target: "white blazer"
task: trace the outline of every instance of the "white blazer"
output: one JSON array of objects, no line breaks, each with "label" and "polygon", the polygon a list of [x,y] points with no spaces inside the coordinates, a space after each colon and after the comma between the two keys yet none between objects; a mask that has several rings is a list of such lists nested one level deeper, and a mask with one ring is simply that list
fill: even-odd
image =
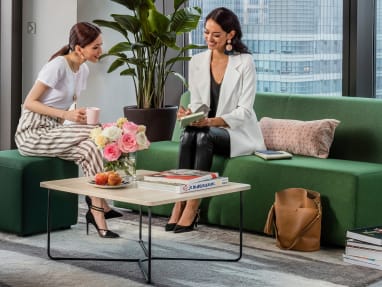
[{"label": "white blazer", "polygon": [[[252,56],[249,54],[230,55],[223,80],[221,85],[216,117],[222,117],[228,125],[227,131],[229,132],[231,149],[230,156],[232,157],[252,154],[254,151],[266,149],[263,138],[253,106],[256,92],[256,72]],[[193,112],[202,104],[210,105],[210,87],[211,79],[210,72],[211,50],[206,51],[193,56],[189,64],[189,90],[191,94],[191,98],[189,107]]]}]

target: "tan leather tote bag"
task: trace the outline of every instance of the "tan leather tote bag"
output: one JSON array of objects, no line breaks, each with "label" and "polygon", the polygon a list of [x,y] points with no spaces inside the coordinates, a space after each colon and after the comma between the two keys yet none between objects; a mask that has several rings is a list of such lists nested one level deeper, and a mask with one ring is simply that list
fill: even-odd
[{"label": "tan leather tote bag", "polygon": [[302,188],[288,188],[275,193],[275,201],[270,210],[268,216],[264,229],[264,233],[271,235],[275,232],[276,240],[276,244],[279,248],[284,249],[304,251],[315,251],[320,249],[321,224],[322,212],[320,193]]}]

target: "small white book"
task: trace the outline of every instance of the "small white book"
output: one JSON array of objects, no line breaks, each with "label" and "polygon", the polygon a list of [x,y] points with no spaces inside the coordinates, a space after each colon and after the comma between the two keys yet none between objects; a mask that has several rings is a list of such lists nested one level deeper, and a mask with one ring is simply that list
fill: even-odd
[{"label": "small white book", "polygon": [[161,182],[145,181],[137,181],[137,187],[145,189],[153,189],[163,191],[168,191],[177,193],[181,193],[192,192],[201,190],[208,189],[224,185],[229,182],[228,177],[218,177],[218,178],[206,180],[190,184],[168,183]]},{"label": "small white book", "polygon": [[267,150],[259,150],[254,152],[255,155],[262,158],[266,160],[279,159],[289,159],[293,157],[293,155],[285,151]]},{"label": "small white book", "polygon": [[205,117],[205,113],[203,112],[197,112],[195,113],[194,113],[184,116],[180,118],[179,119],[181,127],[184,128],[189,125],[193,122],[203,118]]}]

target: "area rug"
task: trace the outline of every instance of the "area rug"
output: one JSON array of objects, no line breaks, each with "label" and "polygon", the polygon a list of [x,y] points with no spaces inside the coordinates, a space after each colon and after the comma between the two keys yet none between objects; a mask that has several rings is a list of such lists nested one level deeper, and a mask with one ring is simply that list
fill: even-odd
[{"label": "area rug", "polygon": [[[154,286],[204,286],[208,287],[235,286],[300,286],[321,287],[342,286],[366,286],[382,279],[382,271],[342,263],[343,248],[323,248],[316,252],[281,251],[276,246],[273,238],[253,234],[244,233],[243,258],[238,262],[159,261],[152,261],[152,280]],[[147,286],[137,263],[126,262],[82,261],[57,261],[49,259],[46,253],[46,234],[22,237],[0,232],[0,286],[30,286],[37,287],[72,286],[108,286]],[[122,210],[124,217],[108,220],[109,228],[122,236],[117,239],[104,239],[99,237],[92,226],[90,234],[86,236],[86,225],[84,219],[85,208],[81,204],[78,223],[70,229],[52,232],[51,244],[52,254],[56,256],[63,256],[139,258],[144,256],[138,242],[138,216],[134,211]],[[196,231],[179,234],[163,231],[167,219],[160,217],[154,217],[152,230],[153,242],[153,256],[233,258],[237,257],[239,239],[237,231],[204,225],[200,225]]]}]

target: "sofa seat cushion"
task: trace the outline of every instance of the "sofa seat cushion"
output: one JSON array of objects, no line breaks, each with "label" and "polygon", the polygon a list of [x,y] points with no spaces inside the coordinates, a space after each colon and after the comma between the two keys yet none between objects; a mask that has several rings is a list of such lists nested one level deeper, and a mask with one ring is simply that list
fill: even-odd
[{"label": "sofa seat cushion", "polygon": [[[382,165],[378,164],[334,159],[322,159],[300,156],[295,156],[290,160],[282,160],[266,161],[254,156],[244,156],[231,159],[226,163],[226,167],[223,175],[229,177],[230,181],[247,183],[252,185],[252,189],[244,193],[244,200],[246,208],[244,210],[244,229],[262,233],[268,212],[274,200],[274,192],[291,187],[300,187],[309,189],[319,192],[322,198],[323,211],[322,230],[322,243],[328,242],[340,245],[344,244],[346,230],[350,228],[365,225],[377,225],[376,218],[364,210],[378,210],[382,201]],[[239,207],[238,194],[231,194],[212,198],[209,202],[207,219],[209,223],[232,227],[237,227],[239,223]]]}]

